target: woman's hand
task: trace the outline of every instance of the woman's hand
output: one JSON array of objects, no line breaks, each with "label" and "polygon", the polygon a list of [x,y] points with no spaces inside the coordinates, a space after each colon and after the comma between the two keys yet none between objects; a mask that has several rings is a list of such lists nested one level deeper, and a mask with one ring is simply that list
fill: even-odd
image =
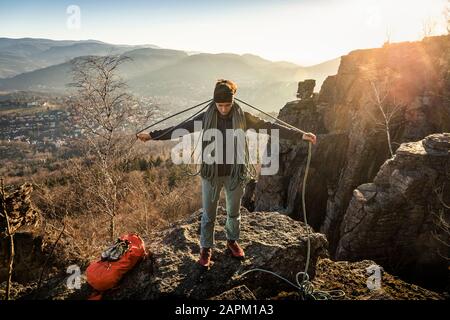
[{"label": "woman's hand", "polygon": [[317,140],[316,136],[312,133],[304,133],[302,139],[311,142],[312,144],[316,144],[316,140]]},{"label": "woman's hand", "polygon": [[151,135],[148,133],[140,133],[136,135],[138,139],[144,142],[152,139]]}]

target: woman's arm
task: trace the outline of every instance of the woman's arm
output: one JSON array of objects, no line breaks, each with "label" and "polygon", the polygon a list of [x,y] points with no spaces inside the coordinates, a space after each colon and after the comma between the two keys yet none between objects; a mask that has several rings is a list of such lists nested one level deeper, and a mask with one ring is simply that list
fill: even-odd
[{"label": "woman's arm", "polygon": [[272,129],[279,129],[279,136],[281,139],[298,140],[302,139],[304,140],[311,141],[314,145],[316,142],[316,137],[313,133],[308,133],[304,134],[300,132],[295,130],[276,123],[269,122],[255,116],[248,112],[245,112],[246,121],[247,129],[255,129],[258,133],[260,129],[266,129],[268,134],[270,135]]},{"label": "woman's arm", "polygon": [[176,135],[172,136],[172,132],[177,129],[184,129],[191,133],[195,132],[195,128],[194,121],[202,121],[204,116],[205,112],[203,112],[198,115],[192,119],[188,121],[175,126],[173,126],[160,130],[155,130],[148,133],[144,133],[138,134],[138,138],[142,141],[155,140],[167,140],[179,137],[183,135]]}]

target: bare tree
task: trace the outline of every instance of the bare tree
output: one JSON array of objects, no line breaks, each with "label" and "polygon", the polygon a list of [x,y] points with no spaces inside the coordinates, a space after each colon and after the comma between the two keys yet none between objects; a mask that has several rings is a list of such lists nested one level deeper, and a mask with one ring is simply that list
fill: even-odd
[{"label": "bare tree", "polygon": [[375,130],[384,132],[385,134],[391,158],[394,155],[391,136],[391,130],[394,124],[398,123],[398,117],[404,108],[404,104],[396,100],[396,95],[391,92],[393,81],[395,77],[395,73],[391,70],[387,68],[380,70],[373,66],[369,66],[361,69],[363,73],[363,77],[369,84],[371,93],[370,95],[369,102],[366,106],[366,110],[374,125]]},{"label": "bare tree", "polygon": [[435,34],[437,25],[437,20],[431,17],[428,17],[422,21],[422,37],[424,38],[429,37]]},{"label": "bare tree", "polygon": [[387,26],[385,32],[385,40],[384,45],[389,45],[391,43],[392,37],[392,30],[391,26]]},{"label": "bare tree", "polygon": [[447,0],[447,4],[445,8],[444,9],[444,17],[446,24],[446,26],[447,34],[450,35],[450,0]]},{"label": "bare tree", "polygon": [[126,84],[118,74],[119,67],[129,58],[122,56],[110,56],[100,57],[91,56],[74,60],[72,68],[74,82],[72,86],[76,89],[76,93],[73,97],[72,104],[73,112],[79,116],[83,134],[81,145],[85,153],[84,162],[72,161],[75,181],[80,185],[88,197],[82,201],[89,202],[92,208],[104,213],[109,217],[110,225],[109,230],[111,241],[115,236],[115,218],[117,214],[120,198],[127,189],[124,179],[124,171],[134,154],[136,138],[134,134],[137,124],[151,116],[151,110],[145,110],[133,96],[128,93]]}]

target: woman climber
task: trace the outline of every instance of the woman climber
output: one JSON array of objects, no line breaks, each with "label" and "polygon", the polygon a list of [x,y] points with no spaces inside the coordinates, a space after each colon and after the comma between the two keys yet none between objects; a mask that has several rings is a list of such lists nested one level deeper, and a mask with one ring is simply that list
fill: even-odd
[{"label": "woman climber", "polygon": [[[219,79],[216,83],[214,91],[213,100],[206,110],[191,120],[163,130],[155,130],[149,133],[139,133],[136,137],[142,141],[155,140],[165,140],[177,138],[177,136],[170,133],[177,129],[184,129],[191,134],[198,127],[194,126],[195,121],[201,121],[203,133],[211,129],[219,130],[222,137],[222,149],[219,161],[206,161],[203,155],[200,171],[202,179],[202,201],[203,211],[201,220],[200,255],[198,262],[201,266],[208,268],[211,263],[212,249],[214,245],[214,228],[217,210],[217,205],[222,186],[225,190],[227,217],[225,227],[227,242],[227,247],[230,251],[232,256],[239,259],[243,259],[245,255],[243,250],[237,241],[240,237],[240,211],[241,201],[249,175],[248,164],[248,147],[244,143],[245,163],[238,161],[233,156],[230,164],[228,153],[226,140],[231,138],[225,131],[241,129],[245,132],[248,128],[258,131],[265,128],[270,137],[272,129],[279,130],[279,137],[283,139],[302,139],[316,144],[316,136],[311,133],[303,133],[275,123],[268,122],[243,111],[234,98],[237,88],[236,84],[229,80]],[[202,150],[206,149],[206,143],[202,141]],[[223,156],[227,156],[227,161],[223,161]],[[238,144],[230,144],[236,148]]]}]

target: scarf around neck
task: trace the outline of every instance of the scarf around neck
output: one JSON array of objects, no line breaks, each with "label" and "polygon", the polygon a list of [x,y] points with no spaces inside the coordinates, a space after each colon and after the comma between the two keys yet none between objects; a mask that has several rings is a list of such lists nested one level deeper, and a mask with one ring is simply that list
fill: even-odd
[{"label": "scarf around neck", "polygon": [[[203,141],[203,135],[206,130],[218,128],[217,123],[219,115],[215,102],[213,100],[208,108],[203,119],[202,142],[202,161],[200,169],[200,173],[203,178],[211,182],[214,188],[214,195],[211,199],[215,199],[217,194],[218,164],[216,163],[208,164],[203,161],[203,151],[208,144],[215,143],[214,152],[217,152],[218,148],[223,146],[218,146],[214,138],[212,141]],[[243,160],[244,163],[238,163],[237,154],[238,156],[237,148],[239,144],[235,141],[239,138],[233,134],[234,144],[234,160],[230,174],[231,178],[231,184],[230,189],[233,190],[240,184],[243,188],[250,178],[249,159],[248,144],[246,136],[245,138]],[[245,133],[246,129],[246,122],[245,115],[241,107],[234,101],[231,111],[232,122],[233,130],[240,129]]]}]

